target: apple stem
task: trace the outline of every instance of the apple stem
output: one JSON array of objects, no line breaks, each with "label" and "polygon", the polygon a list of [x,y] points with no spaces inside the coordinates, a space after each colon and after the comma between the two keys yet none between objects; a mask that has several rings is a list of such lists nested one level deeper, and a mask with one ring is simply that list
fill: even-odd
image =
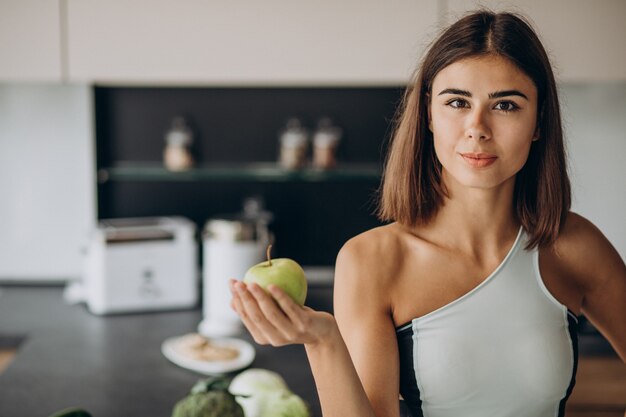
[{"label": "apple stem", "polygon": [[268,263],[270,267],[272,266],[270,252],[272,247],[271,243],[270,245],[268,245],[266,253],[268,261]]}]

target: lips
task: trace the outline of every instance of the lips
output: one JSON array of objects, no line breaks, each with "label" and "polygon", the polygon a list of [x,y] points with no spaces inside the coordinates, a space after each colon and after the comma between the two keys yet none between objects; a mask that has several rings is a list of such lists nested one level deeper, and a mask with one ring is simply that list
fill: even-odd
[{"label": "lips", "polygon": [[462,153],[461,155],[463,158],[470,166],[479,168],[487,166],[492,164],[498,158],[495,155],[486,153]]},{"label": "lips", "polygon": [[485,153],[462,153],[461,155],[464,157],[468,158],[477,159],[489,159],[496,158],[496,155]]}]

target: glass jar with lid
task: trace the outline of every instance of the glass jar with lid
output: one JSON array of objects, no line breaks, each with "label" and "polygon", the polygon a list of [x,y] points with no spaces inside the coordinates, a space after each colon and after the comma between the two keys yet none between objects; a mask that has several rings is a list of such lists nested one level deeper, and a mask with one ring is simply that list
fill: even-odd
[{"label": "glass jar with lid", "polygon": [[193,142],[193,135],[191,130],[183,117],[178,116],[173,119],[171,126],[165,137],[166,144],[163,156],[165,167],[171,171],[183,171],[191,168],[195,164],[190,149]]},{"label": "glass jar with lid", "polygon": [[294,169],[303,168],[306,164],[308,144],[308,132],[302,125],[299,119],[295,118],[291,118],[287,122],[285,129],[280,133],[280,143],[279,162],[282,167],[289,169]]},{"label": "glass jar with lid", "polygon": [[342,130],[334,124],[330,118],[326,117],[319,120],[317,126],[316,130],[313,136],[313,167],[319,169],[330,169],[337,166],[336,150],[341,138]]}]

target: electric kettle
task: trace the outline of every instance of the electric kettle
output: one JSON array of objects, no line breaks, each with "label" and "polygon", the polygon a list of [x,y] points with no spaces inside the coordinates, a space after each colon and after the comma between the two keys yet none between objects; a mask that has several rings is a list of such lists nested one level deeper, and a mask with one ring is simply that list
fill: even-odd
[{"label": "electric kettle", "polygon": [[240,319],[230,306],[231,295],[228,284],[230,278],[243,279],[245,272],[252,266],[263,261],[265,257],[265,252],[268,244],[273,243],[273,236],[269,229],[269,225],[273,219],[273,215],[263,209],[263,201],[258,196],[244,200],[244,208],[241,213],[218,216],[207,221],[204,228],[202,241],[203,263],[203,318],[198,328],[198,333],[207,337],[223,337],[235,335],[241,331],[242,327]]}]

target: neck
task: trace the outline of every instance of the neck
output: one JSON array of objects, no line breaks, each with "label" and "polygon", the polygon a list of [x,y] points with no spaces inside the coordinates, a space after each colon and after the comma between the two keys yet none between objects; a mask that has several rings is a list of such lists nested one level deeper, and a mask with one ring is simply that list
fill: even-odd
[{"label": "neck", "polygon": [[446,184],[449,194],[431,223],[427,226],[426,231],[434,240],[438,244],[459,251],[477,259],[499,258],[503,250],[508,248],[511,242],[517,235],[520,225],[513,208],[514,176],[506,182],[491,188],[482,188],[470,187],[448,181]]}]

